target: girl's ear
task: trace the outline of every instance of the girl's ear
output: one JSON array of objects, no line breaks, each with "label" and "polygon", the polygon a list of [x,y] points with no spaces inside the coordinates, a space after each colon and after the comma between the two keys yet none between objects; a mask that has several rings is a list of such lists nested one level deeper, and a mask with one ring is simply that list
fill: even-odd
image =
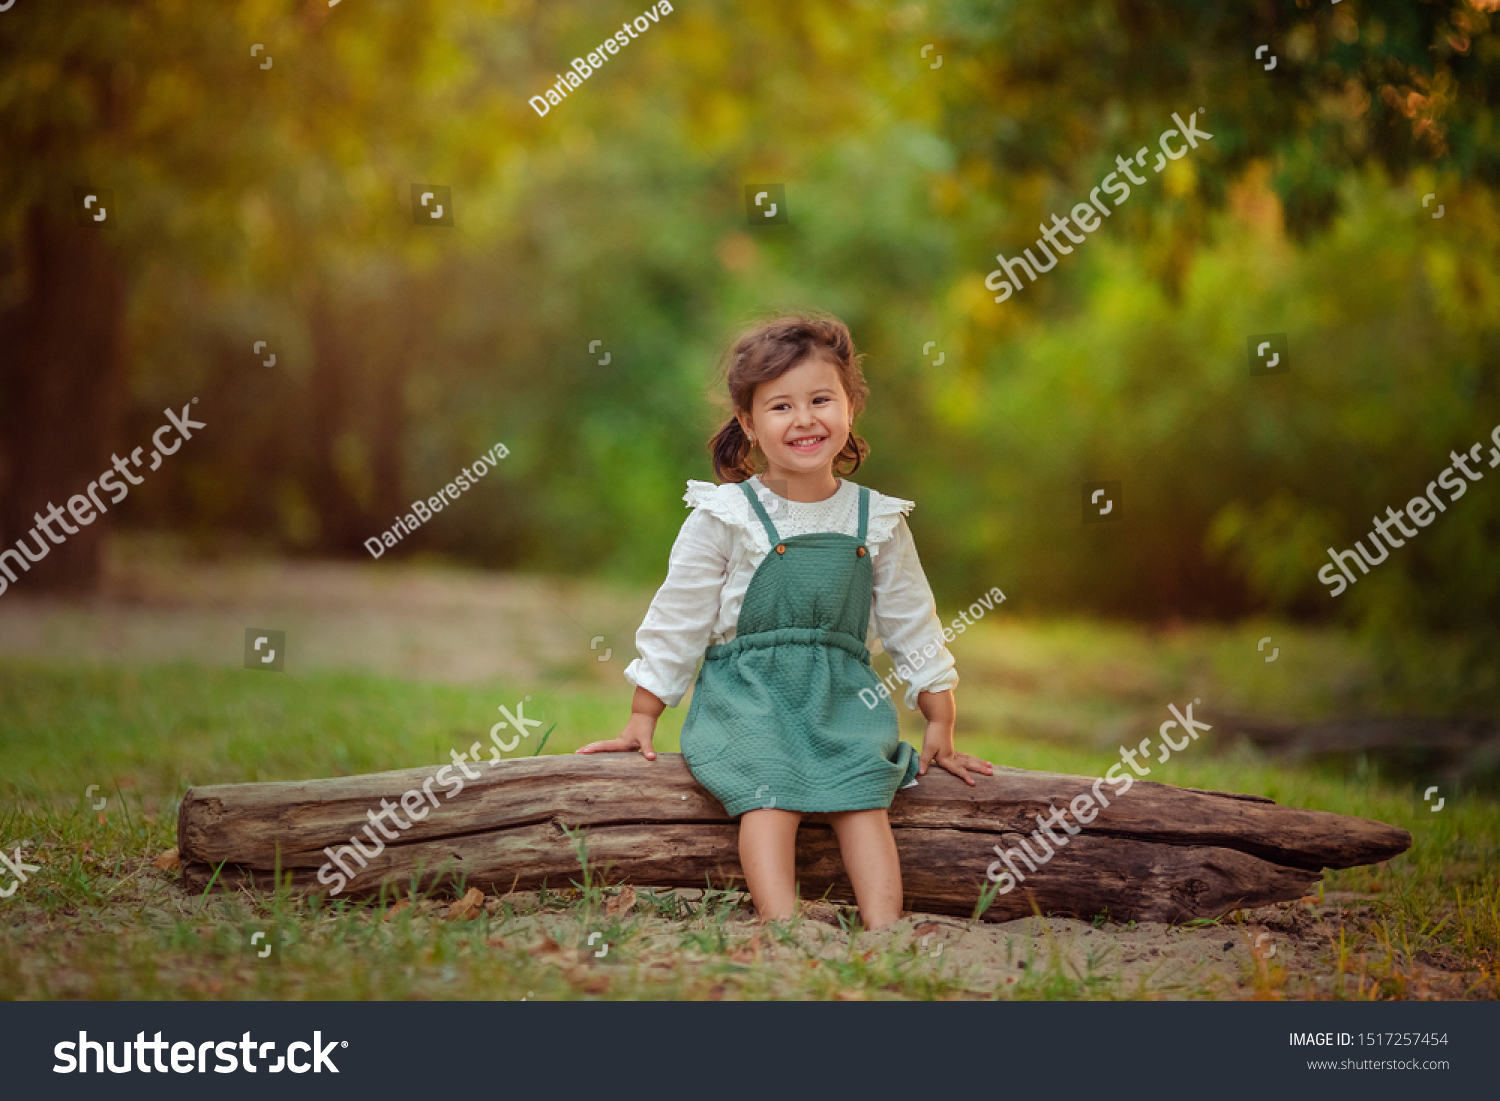
[{"label": "girl's ear", "polygon": [[736,413],[736,419],[739,423],[747,439],[753,440],[754,436],[753,427],[750,421],[748,414],[742,413]]}]

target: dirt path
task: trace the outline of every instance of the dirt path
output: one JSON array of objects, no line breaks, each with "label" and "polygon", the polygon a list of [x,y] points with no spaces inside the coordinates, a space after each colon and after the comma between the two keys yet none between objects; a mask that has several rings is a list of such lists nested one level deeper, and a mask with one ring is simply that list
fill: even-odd
[{"label": "dirt path", "polygon": [[627,659],[633,652],[631,640],[651,595],[594,583],[410,566],[393,569],[341,563],[269,561],[178,565],[166,560],[140,559],[112,564],[100,595],[81,601],[58,601],[12,592],[0,605],[0,654],[69,660],[180,661],[226,666],[242,665],[245,630],[252,627],[286,631],[288,669],[356,671],[451,683],[533,680],[543,676],[592,670],[601,682],[619,683],[623,661],[597,661],[617,648]]}]

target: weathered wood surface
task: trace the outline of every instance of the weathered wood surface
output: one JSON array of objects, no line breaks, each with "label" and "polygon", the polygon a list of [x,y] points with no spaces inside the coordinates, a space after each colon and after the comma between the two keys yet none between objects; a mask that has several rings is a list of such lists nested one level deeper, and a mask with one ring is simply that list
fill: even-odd
[{"label": "weathered wood surface", "polygon": [[[385,882],[426,886],[459,879],[491,891],[566,886],[581,875],[576,850],[566,831],[586,827],[588,859],[613,882],[662,887],[743,886],[737,851],[738,826],[692,777],[679,754],[659,754],[654,763],[635,755],[529,757],[471,766],[480,774],[450,798],[442,783],[427,784],[438,802],[420,822],[396,809],[409,828],[384,823],[395,834],[365,866],[345,858],[356,874],[340,894],[366,894]],[[1013,890],[997,896],[984,918],[1003,921],[1032,912],[1032,898],[1042,912],[1090,917],[1105,910],[1118,919],[1179,921],[1301,897],[1326,869],[1376,863],[1407,850],[1409,833],[1378,821],[1277,805],[1268,799],[1137,781],[1123,796],[1101,787],[1110,804]],[[323,780],[191,788],[180,807],[178,847],[189,886],[201,890],[218,871],[218,885],[269,884],[275,867],[298,888],[329,891],[317,870],[356,833],[369,851],[368,815],[421,788],[442,769],[424,768]],[[1037,820],[1094,788],[1093,778],[1004,768],[970,788],[949,774],[931,770],[917,787],[898,793],[891,811],[909,910],[967,916],[972,912],[997,853],[1037,830]],[[798,877],[803,896],[853,900],[833,835],[822,816],[808,815],[799,834]]]}]

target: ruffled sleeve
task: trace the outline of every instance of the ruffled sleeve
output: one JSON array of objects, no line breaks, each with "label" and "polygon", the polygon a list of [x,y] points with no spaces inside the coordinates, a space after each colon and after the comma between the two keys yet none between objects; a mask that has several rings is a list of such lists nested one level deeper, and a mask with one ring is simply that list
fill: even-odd
[{"label": "ruffled sleeve", "polygon": [[752,553],[758,556],[770,553],[770,542],[763,525],[755,514],[738,483],[717,484],[690,479],[684,499],[689,506],[714,517],[746,541]]},{"label": "ruffled sleeve", "polygon": [[913,502],[889,496],[870,490],[871,501],[867,535],[867,543],[873,556],[879,556],[882,545],[889,542],[903,521],[903,517],[915,507]]}]

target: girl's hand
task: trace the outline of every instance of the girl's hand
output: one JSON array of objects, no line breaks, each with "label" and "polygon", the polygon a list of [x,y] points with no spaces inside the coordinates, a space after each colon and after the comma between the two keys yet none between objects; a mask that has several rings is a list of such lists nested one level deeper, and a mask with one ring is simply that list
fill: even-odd
[{"label": "girl's hand", "polygon": [[589,754],[597,752],[632,752],[639,750],[647,760],[654,760],[655,754],[652,744],[656,722],[665,706],[662,701],[645,689],[637,687],[632,705],[632,714],[620,736],[614,739],[593,742],[575,751],[576,754]]},{"label": "girl's hand", "polygon": [[937,693],[921,692],[918,697],[918,706],[927,720],[923,746],[919,758],[919,776],[925,775],[933,762],[963,779],[971,787],[977,783],[969,774],[970,769],[985,775],[994,774],[991,763],[967,754],[958,753],[954,746],[954,729],[956,710],[951,690]]},{"label": "girl's hand", "polygon": [[953,746],[952,731],[948,728],[945,740],[941,735],[935,739],[930,728],[919,758],[919,776],[925,775],[930,765],[934,763],[958,776],[971,786],[975,786],[976,782],[968,773],[969,768],[983,775],[993,775],[993,767],[991,763],[968,754],[957,752]]},{"label": "girl's hand", "polygon": [[593,742],[575,751],[578,754],[589,754],[597,752],[622,752],[639,750],[647,760],[652,760],[655,756],[652,741],[654,733],[655,720],[644,720],[642,716],[632,715],[621,735],[615,739]]}]

